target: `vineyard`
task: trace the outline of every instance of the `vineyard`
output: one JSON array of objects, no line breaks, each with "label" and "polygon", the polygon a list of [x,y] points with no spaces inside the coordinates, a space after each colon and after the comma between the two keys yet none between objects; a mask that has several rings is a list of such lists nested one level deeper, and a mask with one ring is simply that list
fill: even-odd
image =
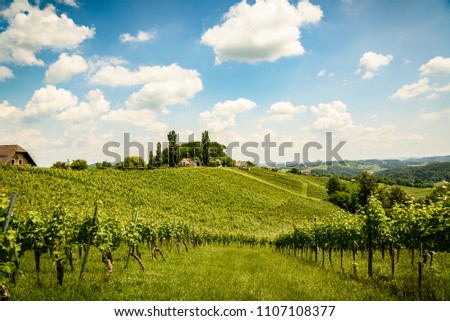
[{"label": "vineyard", "polygon": [[[248,248],[261,257],[270,252],[281,260],[285,253],[292,254],[304,263],[330,270],[330,274],[349,275],[356,281],[360,278],[383,276],[390,280],[410,281],[411,277],[419,278],[419,286],[413,281],[413,290],[399,297],[448,300],[450,285],[448,254],[444,254],[450,249],[450,217],[447,185],[440,186],[442,193],[437,201],[425,203],[416,202],[396,207],[387,214],[375,199],[357,215],[345,213],[327,201],[324,179],[277,173],[257,168],[246,171],[221,168],[186,168],[145,171],[92,170],[82,171],[24,168],[0,168],[1,176],[2,245],[0,261],[0,284],[6,284],[11,290],[2,289],[4,298],[20,290],[21,277],[43,289],[54,283],[61,287],[91,278],[93,272],[105,284],[122,276],[118,274],[137,268],[143,272],[156,263],[174,259],[174,255],[190,257],[210,246],[222,248]],[[369,298],[384,299],[389,298],[371,293]]]}]

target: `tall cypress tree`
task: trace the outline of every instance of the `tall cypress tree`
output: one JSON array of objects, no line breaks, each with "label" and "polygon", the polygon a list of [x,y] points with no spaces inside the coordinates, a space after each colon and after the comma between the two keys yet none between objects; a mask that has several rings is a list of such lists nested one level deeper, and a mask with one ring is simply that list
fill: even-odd
[{"label": "tall cypress tree", "polygon": [[204,131],[202,134],[202,162],[204,166],[208,166],[209,162],[209,154],[210,142],[209,135],[208,131]]},{"label": "tall cypress tree", "polygon": [[162,163],[162,151],[161,144],[159,141],[157,144],[157,149],[155,159],[156,167],[160,167]]}]

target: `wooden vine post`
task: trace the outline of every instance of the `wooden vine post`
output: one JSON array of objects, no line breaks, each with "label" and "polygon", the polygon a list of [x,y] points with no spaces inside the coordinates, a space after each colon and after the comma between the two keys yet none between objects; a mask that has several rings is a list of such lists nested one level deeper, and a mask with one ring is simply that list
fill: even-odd
[{"label": "wooden vine post", "polygon": [[[11,220],[13,210],[18,194],[18,193],[14,191],[10,200],[9,206],[8,207],[6,219],[2,222],[2,232],[6,234],[8,227]],[[6,287],[6,286],[0,284],[0,295],[1,301],[8,301],[10,298],[10,293]],[[16,267],[18,267],[18,262],[16,257]],[[13,273],[13,277],[14,279],[14,275]]]},{"label": "wooden vine post", "polygon": [[18,194],[18,193],[14,191],[12,194],[8,208],[7,212],[7,216],[5,220],[5,221],[2,222],[2,229],[3,233],[6,233],[7,230],[11,219],[13,210]]},{"label": "wooden vine post", "polygon": [[[79,281],[82,281],[84,272],[86,265],[89,253],[90,246],[92,241],[92,236],[93,235],[89,234],[86,246],[85,254],[83,260],[79,278]],[[96,203],[94,214],[91,227],[95,225],[98,211],[98,203]]]},{"label": "wooden vine post", "polygon": [[318,251],[317,240],[316,229],[317,217],[314,217],[314,246],[315,260],[315,264],[317,264],[318,260]]}]

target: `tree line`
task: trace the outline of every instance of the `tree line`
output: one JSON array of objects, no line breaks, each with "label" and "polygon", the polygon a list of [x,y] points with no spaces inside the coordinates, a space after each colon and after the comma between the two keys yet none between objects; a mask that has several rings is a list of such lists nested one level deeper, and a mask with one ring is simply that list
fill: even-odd
[{"label": "tree line", "polygon": [[[125,157],[123,161],[113,164],[107,161],[94,163],[97,169],[117,168],[118,169],[154,169],[170,167],[187,166],[179,163],[183,159],[189,159],[190,165],[214,167],[221,166],[231,167],[235,165],[235,161],[226,155],[225,150],[226,146],[217,142],[210,140],[208,131],[203,131],[201,141],[195,141],[179,144],[177,141],[177,133],[173,130],[167,134],[167,144],[157,143],[156,147],[156,151],[150,150],[147,163],[141,156],[131,156]],[[87,169],[89,166],[86,160],[80,159],[65,162],[59,161],[54,163],[50,168],[81,170]]]}]

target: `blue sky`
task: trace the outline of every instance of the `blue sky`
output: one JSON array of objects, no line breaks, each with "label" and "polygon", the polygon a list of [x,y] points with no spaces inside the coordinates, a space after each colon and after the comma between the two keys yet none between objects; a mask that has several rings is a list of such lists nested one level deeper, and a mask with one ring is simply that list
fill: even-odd
[{"label": "blue sky", "polygon": [[[283,158],[274,148],[272,160],[286,161],[308,141],[316,141],[325,146],[325,132],[332,132],[334,145],[339,141],[347,141],[339,153],[345,159],[413,157],[450,154],[450,2],[441,0],[393,1],[371,0],[301,1],[274,0],[241,2],[228,0],[166,1],[59,0],[51,1],[14,0],[0,2],[0,144],[18,144],[30,151],[40,166],[48,166],[59,160],[83,158],[91,163],[110,159],[103,154],[102,147],[108,140],[123,143],[124,133],[130,133],[131,139],[142,143],[164,141],[169,130],[176,130],[183,142],[192,132],[197,140],[203,130],[209,130],[211,139],[225,143],[251,141],[261,143],[268,132],[276,143],[292,142],[293,146]],[[325,159],[324,149],[315,151],[312,158]],[[239,159],[247,158],[236,149],[232,157]]]}]

